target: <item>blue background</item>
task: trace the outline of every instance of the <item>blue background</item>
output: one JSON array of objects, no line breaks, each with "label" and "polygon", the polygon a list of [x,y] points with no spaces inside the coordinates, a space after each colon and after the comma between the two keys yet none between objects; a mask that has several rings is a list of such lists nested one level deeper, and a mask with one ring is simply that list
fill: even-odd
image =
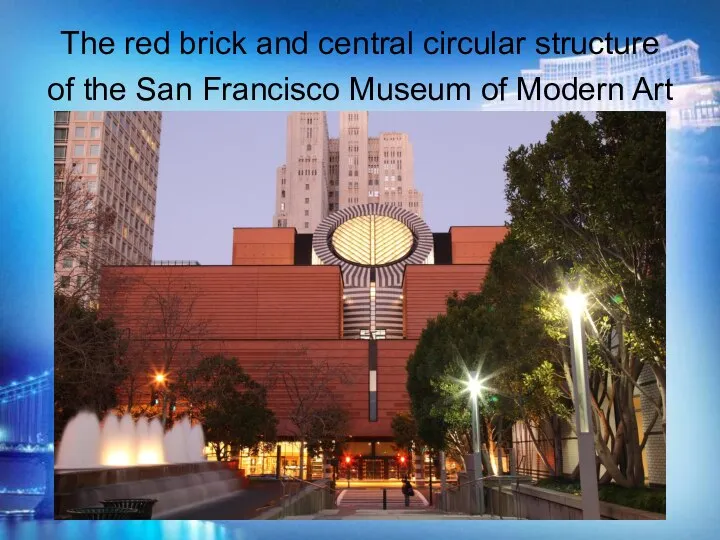
[{"label": "blue background", "polygon": [[[720,76],[720,37],[716,25],[720,12],[719,2],[512,2],[284,2],[143,2],[128,0],[123,3],[6,1],[1,15],[0,156],[3,171],[0,192],[0,383],[51,368],[53,351],[52,298],[52,150],[53,109],[141,109],[148,106],[131,98],[120,103],[52,102],[47,98],[47,85],[71,76],[130,81],[151,73],[158,80],[183,81],[215,74],[232,81],[281,80],[285,76],[301,80],[344,80],[349,74],[399,80],[463,80],[474,82],[518,74],[520,69],[538,67],[533,49],[517,57],[322,57],[318,56],[237,57],[125,56],[67,56],[61,29],[84,29],[96,36],[157,35],[167,29],[200,35],[214,29],[216,35],[233,30],[248,35],[250,43],[260,35],[294,35],[306,29],[315,37],[322,35],[402,34],[411,29],[419,36],[432,33],[483,35],[494,29],[500,34],[534,36],[556,32],[572,35],[654,35],[666,33],[675,40],[689,38],[699,43],[702,72]],[[675,132],[667,141],[674,157],[668,161],[668,393],[669,411],[667,454],[668,514],[667,522],[493,522],[375,522],[359,527],[351,522],[202,524],[194,523],[28,523],[13,525],[0,523],[0,535],[75,538],[151,537],[222,538],[231,533],[243,538],[268,538],[285,535],[300,539],[334,534],[349,538],[408,535],[497,534],[539,538],[563,534],[603,537],[612,534],[640,534],[661,537],[710,537],[717,509],[718,452],[717,385],[719,381],[720,291],[716,277],[720,259],[720,127],[700,132]],[[151,104],[164,110],[227,110],[348,109],[348,102],[284,103],[206,102]],[[363,109],[449,109],[448,103],[358,104]],[[461,102],[451,108],[478,108]]]}]

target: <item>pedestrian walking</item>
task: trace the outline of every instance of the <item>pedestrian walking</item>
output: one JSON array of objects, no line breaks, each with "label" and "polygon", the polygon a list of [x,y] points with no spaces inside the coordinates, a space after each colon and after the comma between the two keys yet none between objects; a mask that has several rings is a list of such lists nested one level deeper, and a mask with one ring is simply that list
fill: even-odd
[{"label": "pedestrian walking", "polygon": [[403,482],[402,490],[401,490],[404,496],[405,502],[405,506],[409,508],[410,502],[410,497],[414,496],[414,491],[412,486],[408,478],[405,478]]}]

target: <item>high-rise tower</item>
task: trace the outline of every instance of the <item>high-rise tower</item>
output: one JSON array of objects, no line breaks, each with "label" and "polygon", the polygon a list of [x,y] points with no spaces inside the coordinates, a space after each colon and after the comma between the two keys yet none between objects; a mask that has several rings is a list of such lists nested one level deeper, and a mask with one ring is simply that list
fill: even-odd
[{"label": "high-rise tower", "polygon": [[326,112],[308,112],[290,113],[288,120],[286,163],[276,171],[276,209],[272,224],[277,227],[295,227],[300,233],[312,233],[323,218],[335,211],[359,204],[382,203],[408,210],[421,217],[423,213],[422,194],[414,188],[413,150],[407,133],[394,132],[380,133],[378,137],[369,137],[367,111],[340,112],[340,129],[338,138],[329,138]]}]

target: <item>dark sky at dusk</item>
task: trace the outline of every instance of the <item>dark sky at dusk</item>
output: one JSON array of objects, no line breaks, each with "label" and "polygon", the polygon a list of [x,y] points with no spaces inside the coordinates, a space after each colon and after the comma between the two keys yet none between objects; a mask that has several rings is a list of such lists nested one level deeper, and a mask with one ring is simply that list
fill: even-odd
[{"label": "dark sky at dusk", "polygon": [[[263,112],[165,112],[163,118],[153,259],[196,259],[202,264],[231,264],[232,227],[271,227],[274,208],[276,168],[284,163],[287,113]],[[445,232],[453,225],[501,225],[506,221],[503,165],[508,149],[543,140],[556,113],[376,112],[369,115],[369,134],[375,136],[382,131],[407,131],[413,145],[414,155],[415,186],[424,193],[424,217],[433,232]],[[331,111],[328,115],[330,136],[338,136],[338,114]]]}]

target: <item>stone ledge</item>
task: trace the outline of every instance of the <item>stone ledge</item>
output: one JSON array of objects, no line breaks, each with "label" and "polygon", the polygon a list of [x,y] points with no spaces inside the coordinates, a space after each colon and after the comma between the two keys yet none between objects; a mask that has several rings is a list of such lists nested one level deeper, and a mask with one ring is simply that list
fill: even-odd
[{"label": "stone ledge", "polygon": [[[514,491],[523,495],[551,502],[560,505],[582,511],[582,500],[580,496],[559,492],[554,490],[521,484],[513,487]],[[650,512],[606,502],[600,500],[600,508],[602,519],[621,520],[665,520],[666,516],[662,514]]]}]

